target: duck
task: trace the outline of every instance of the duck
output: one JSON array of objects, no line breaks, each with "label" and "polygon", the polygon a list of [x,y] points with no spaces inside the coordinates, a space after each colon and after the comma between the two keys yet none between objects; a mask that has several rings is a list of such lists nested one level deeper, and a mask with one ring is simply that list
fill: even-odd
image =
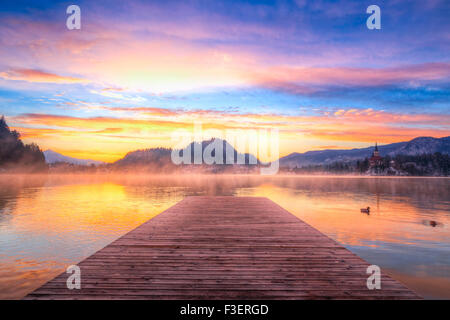
[{"label": "duck", "polygon": [[366,207],[368,208],[364,208],[360,209],[361,213],[365,213],[370,214],[370,207]]}]

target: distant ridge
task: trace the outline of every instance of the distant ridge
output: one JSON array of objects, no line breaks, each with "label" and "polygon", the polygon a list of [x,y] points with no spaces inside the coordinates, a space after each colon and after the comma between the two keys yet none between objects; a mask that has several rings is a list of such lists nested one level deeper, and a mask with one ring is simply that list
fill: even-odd
[{"label": "distant ridge", "polygon": [[[330,164],[338,161],[343,162],[347,162],[359,160],[370,157],[373,150],[373,146],[365,148],[351,149],[310,151],[303,153],[291,153],[290,155],[280,158],[280,167],[298,168],[311,165]],[[379,150],[381,156],[410,155],[432,154],[438,152],[445,154],[450,154],[450,136],[441,138],[425,137],[419,137],[408,141],[378,146]],[[175,167],[171,161],[171,155],[172,149],[168,148],[152,148],[129,152],[125,157],[112,164],[119,167],[138,165],[152,165],[156,167],[167,167]],[[225,163],[227,145],[234,153],[235,160],[238,152],[224,140],[218,139],[223,143],[224,157],[223,163]],[[253,155],[245,153],[245,164],[254,163],[261,164],[259,160]],[[201,142],[202,151],[211,143],[214,139]],[[200,142],[193,142],[190,144],[193,160],[193,154],[194,146],[200,144]]]},{"label": "distant ridge", "polygon": [[[326,164],[330,164],[337,161],[344,162],[360,160],[370,156],[373,150],[373,146],[367,148],[363,148],[347,150],[330,150],[310,151],[303,153],[293,153],[279,159],[280,163],[280,167],[299,168],[304,166]],[[378,146],[379,150],[381,156],[410,155],[433,154],[437,152],[444,154],[450,154],[450,136],[441,138],[425,137],[418,137],[409,141]]]},{"label": "distant ridge", "polygon": [[[127,153],[125,157],[115,162],[116,165],[123,165],[157,163],[164,163],[171,162],[171,158],[172,148],[159,148],[154,148],[138,150]],[[223,163],[226,164],[227,150],[231,150],[234,155],[234,159],[237,159],[238,155],[243,156],[245,160],[245,164],[251,164],[249,163],[257,164],[259,163],[258,159],[254,156],[248,153],[242,154],[235,150],[227,141],[217,138],[212,139],[199,142],[192,142],[184,148],[191,150],[191,159],[193,162],[194,156],[194,151],[196,147],[200,147],[202,151],[202,155],[206,147],[215,140],[222,144],[223,156]]]},{"label": "distant ridge", "polygon": [[46,163],[51,164],[57,163],[60,162],[72,164],[77,165],[99,165],[104,164],[104,162],[100,161],[85,159],[79,159],[67,156],[65,156],[50,149],[43,152],[44,154]]},{"label": "distant ridge", "polygon": [[[174,164],[171,159],[172,148],[154,148],[131,151],[122,158],[111,164],[107,164],[108,168],[113,169],[132,169],[136,167],[146,168],[152,171],[157,171],[172,172],[187,166],[187,170],[203,169],[210,170],[213,172],[220,172],[226,170],[246,170],[242,167],[253,167],[249,164],[261,165],[261,162],[254,155],[247,153],[241,154],[232,147],[227,141],[219,139],[211,139],[200,142],[192,142],[187,146],[190,146],[192,155],[190,159],[194,159],[194,152],[195,146],[201,144],[201,150],[204,150],[209,144],[215,140],[219,140],[223,145],[224,154],[222,163],[226,163],[226,150],[231,150],[234,154],[234,159],[237,159],[237,154],[243,155],[245,160],[245,165],[214,165],[210,166],[188,165],[178,166]],[[373,150],[373,146],[366,148],[310,151],[303,153],[293,153],[279,159],[280,168],[300,168],[313,165],[325,165],[337,162],[350,162],[364,159],[370,157]],[[433,154],[437,152],[444,154],[450,154],[450,136],[441,138],[425,137],[418,137],[409,141],[401,142],[378,146],[381,157],[388,155],[392,157],[399,155],[415,156],[425,154]],[[44,155],[47,163],[51,163],[63,162],[78,165],[101,165],[105,163],[99,161],[84,159],[78,159],[66,156],[50,150],[45,150]]]}]

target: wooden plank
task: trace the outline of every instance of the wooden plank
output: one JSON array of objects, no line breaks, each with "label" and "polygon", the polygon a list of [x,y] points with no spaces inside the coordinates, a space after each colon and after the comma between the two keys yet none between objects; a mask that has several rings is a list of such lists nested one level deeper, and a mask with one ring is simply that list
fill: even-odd
[{"label": "wooden plank", "polygon": [[25,299],[268,299],[420,299],[418,295],[386,274],[382,274],[380,290],[369,290],[366,285],[368,263],[323,234],[297,218],[267,198],[255,197],[200,197],[187,197],[187,198],[123,236],[77,265],[81,268],[81,290],[69,290],[66,285],[68,274],[63,273],[28,295]]}]

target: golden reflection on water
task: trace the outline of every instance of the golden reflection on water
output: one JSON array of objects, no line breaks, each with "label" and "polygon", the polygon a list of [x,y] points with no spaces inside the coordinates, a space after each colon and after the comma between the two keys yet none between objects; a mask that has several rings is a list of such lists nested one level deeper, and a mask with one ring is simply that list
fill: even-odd
[{"label": "golden reflection on water", "polygon": [[[370,262],[376,264],[426,297],[450,298],[450,178],[365,178],[331,177],[192,176],[56,176],[0,176],[0,298],[20,298],[64,270],[67,266],[78,262],[127,232],[189,195],[265,196],[345,246]],[[360,208],[371,207],[370,215],[361,213]],[[433,228],[428,221],[437,221]]]},{"label": "golden reflection on water", "polygon": [[[356,195],[350,192],[332,192],[312,195],[308,192],[304,192],[287,188],[280,188],[270,185],[263,185],[252,190],[250,194],[256,196],[263,196],[269,198],[300,218],[304,221],[314,226],[341,243],[349,245],[371,245],[376,246],[377,241],[393,243],[412,244],[423,241],[448,242],[450,217],[447,210],[441,209],[436,209],[431,212],[425,212],[420,208],[416,207],[403,197],[391,198],[383,198],[380,202],[380,195],[360,194]],[[422,222],[426,219],[439,219],[439,226],[431,234],[429,228]],[[360,208],[365,208],[371,206],[370,214],[360,214]],[[238,195],[246,195],[249,193],[241,191]]]}]

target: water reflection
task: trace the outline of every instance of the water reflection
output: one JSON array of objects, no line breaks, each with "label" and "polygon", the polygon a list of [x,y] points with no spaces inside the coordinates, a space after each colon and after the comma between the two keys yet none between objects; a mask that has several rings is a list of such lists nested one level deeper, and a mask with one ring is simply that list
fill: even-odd
[{"label": "water reflection", "polygon": [[[372,178],[326,177],[192,176],[175,177],[171,176],[61,176],[42,177],[20,176],[0,176],[0,298],[19,298],[61,272],[68,265],[78,262],[125,233],[189,195],[209,195],[266,196],[367,260],[378,265],[426,297],[450,298],[450,179],[441,178]],[[361,213],[360,208],[371,207],[370,214]]]}]

